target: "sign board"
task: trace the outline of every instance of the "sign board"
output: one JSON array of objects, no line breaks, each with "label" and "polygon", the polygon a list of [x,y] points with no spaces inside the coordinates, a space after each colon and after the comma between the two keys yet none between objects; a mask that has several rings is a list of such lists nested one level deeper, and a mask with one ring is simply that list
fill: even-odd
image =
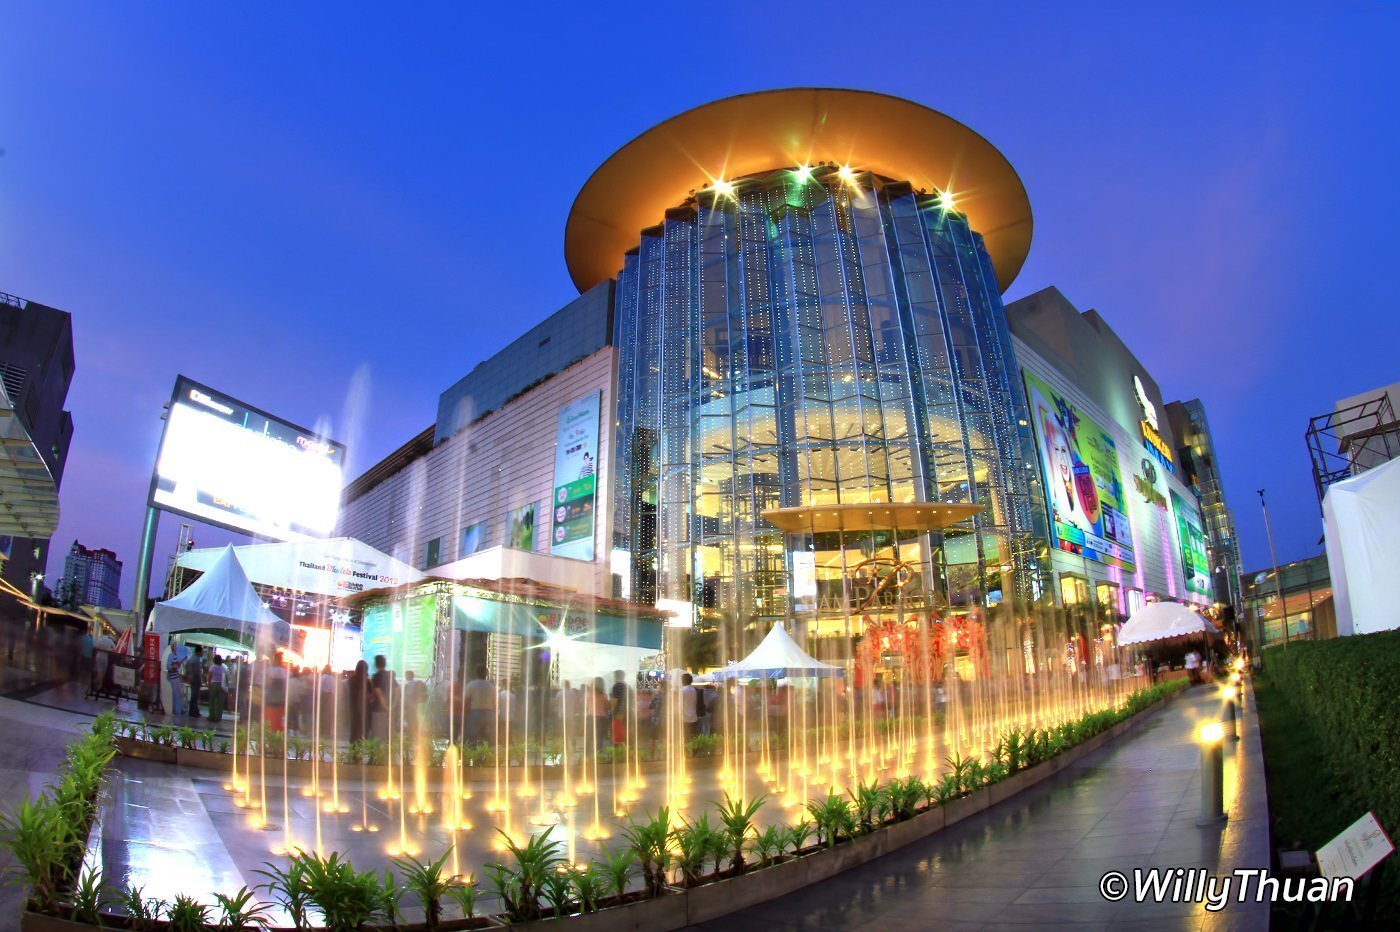
[{"label": "sign board", "polygon": [[114,665],[112,671],[112,682],[115,687],[125,691],[134,691],[136,683],[136,668],[124,665]]},{"label": "sign board", "polygon": [[1316,852],[1321,875],[1328,878],[1358,878],[1373,868],[1396,849],[1372,813],[1368,813]]},{"label": "sign board", "polygon": [[141,654],[143,666],[142,680],[149,683],[158,681],[160,677],[160,634],[148,630],[143,637]]},{"label": "sign board", "polygon": [[1026,370],[1024,380],[1043,470],[1046,503],[1050,513],[1053,543],[1059,549],[1129,570],[1135,567],[1133,542],[1126,513],[1126,498],[1119,468],[1118,449],[1111,435],[1103,427],[1083,414],[1080,409],[1042,380]]},{"label": "sign board", "polygon": [[552,530],[549,551],[556,556],[592,561],[594,554],[599,415],[601,403],[601,391],[595,391],[561,407],[558,413],[553,496],[550,503],[552,511]]},{"label": "sign board", "polygon": [[148,503],[152,506],[240,533],[282,540],[303,540],[327,536],[333,531],[338,511],[345,454],[344,446],[181,376],[177,380],[165,421]]},{"label": "sign board", "polygon": [[1186,500],[1173,489],[1170,494],[1175,516],[1184,576],[1184,587],[1189,591],[1209,596],[1211,578],[1206,540],[1203,532],[1201,519],[1195,504]]},{"label": "sign board", "polygon": [[366,606],[362,613],[361,654],[372,670],[375,655],[384,655],[389,669],[401,680],[407,671],[413,671],[417,679],[427,679],[433,674],[437,599],[434,594]]}]

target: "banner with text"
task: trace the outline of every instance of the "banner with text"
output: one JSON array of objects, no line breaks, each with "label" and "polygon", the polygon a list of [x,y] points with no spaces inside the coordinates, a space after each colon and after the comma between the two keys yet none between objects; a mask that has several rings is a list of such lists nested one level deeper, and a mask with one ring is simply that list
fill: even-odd
[{"label": "banner with text", "polygon": [[558,416],[553,498],[551,504],[553,514],[550,550],[553,555],[589,561],[594,559],[598,437],[601,391],[596,391],[561,407]]},{"label": "banner with text", "polygon": [[1194,504],[1189,502],[1172,489],[1171,498],[1176,521],[1184,575],[1184,586],[1189,591],[1205,595],[1210,595],[1210,573],[1207,547],[1200,516]]}]

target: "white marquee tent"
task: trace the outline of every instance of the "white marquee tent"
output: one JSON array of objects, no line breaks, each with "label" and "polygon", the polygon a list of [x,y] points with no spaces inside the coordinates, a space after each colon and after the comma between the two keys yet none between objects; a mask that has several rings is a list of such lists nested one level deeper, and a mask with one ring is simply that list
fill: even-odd
[{"label": "white marquee tent", "polygon": [[763,640],[746,658],[713,673],[713,679],[775,679],[787,677],[835,677],[845,675],[841,667],[820,661],[807,654],[792,638],[781,624],[775,624]]},{"label": "white marquee tent", "polygon": [[1117,638],[1118,645],[1123,646],[1184,636],[1214,635],[1218,630],[1197,612],[1182,603],[1161,601],[1148,604],[1136,612],[1123,626]]},{"label": "white marquee tent", "polygon": [[1329,486],[1323,501],[1326,547],[1336,612],[1337,630],[1340,635],[1360,634],[1400,628],[1400,602],[1394,595],[1395,572],[1400,565],[1400,460],[1392,460]]},{"label": "white marquee tent", "polygon": [[289,643],[291,626],[271,612],[262,602],[252,587],[230,544],[195,583],[173,598],[159,603],[153,608],[149,630],[164,635],[190,631],[236,631],[251,643]]}]

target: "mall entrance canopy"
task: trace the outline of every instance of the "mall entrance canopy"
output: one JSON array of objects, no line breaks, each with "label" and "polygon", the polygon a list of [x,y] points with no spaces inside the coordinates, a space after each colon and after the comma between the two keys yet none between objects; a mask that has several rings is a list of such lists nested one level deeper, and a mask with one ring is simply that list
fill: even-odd
[{"label": "mall entrance canopy", "polygon": [[[341,537],[323,540],[297,541],[255,544],[234,548],[236,555],[248,578],[257,584],[299,592],[327,595],[342,595],[396,586],[421,580],[425,574],[415,568],[354,538]],[[183,569],[206,572],[223,556],[221,549],[199,549],[180,554],[176,564]]]},{"label": "mall entrance canopy", "polygon": [[943,529],[967,519],[983,511],[983,506],[958,503],[842,503],[773,509],[763,512],[764,518],[787,533],[821,533],[839,531],[892,530],[923,532]]}]

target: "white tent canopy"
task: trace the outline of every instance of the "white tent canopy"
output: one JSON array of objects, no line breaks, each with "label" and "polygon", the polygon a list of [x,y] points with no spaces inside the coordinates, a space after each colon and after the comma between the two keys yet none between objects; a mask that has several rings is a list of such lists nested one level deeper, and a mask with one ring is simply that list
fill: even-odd
[{"label": "white tent canopy", "polygon": [[1215,627],[1197,612],[1182,603],[1164,601],[1147,604],[1136,612],[1123,626],[1117,638],[1118,645],[1123,646],[1183,636],[1211,635],[1216,633]]},{"label": "white tent canopy", "polygon": [[1344,636],[1400,628],[1400,602],[1394,598],[1394,580],[1400,561],[1400,460],[1392,460],[1328,487],[1323,504],[1327,557],[1335,602],[1338,633]]},{"label": "white tent canopy", "polygon": [[[235,548],[236,554],[248,577],[259,584],[321,595],[343,595],[420,581],[425,575],[415,568],[354,538],[344,537],[334,539],[253,544]],[[181,554],[176,561],[179,566],[206,573],[223,555],[220,549],[200,549]]]},{"label": "white tent canopy", "polygon": [[249,641],[269,641],[286,644],[290,637],[290,625],[273,614],[262,602],[252,587],[230,544],[195,583],[175,597],[157,604],[152,612],[149,630],[166,635],[187,631],[238,631]]},{"label": "white tent canopy", "polygon": [[715,679],[748,679],[753,678],[776,679],[786,677],[835,677],[845,675],[841,667],[819,661],[807,654],[792,638],[781,624],[775,624],[759,645],[744,659],[712,674]]}]

